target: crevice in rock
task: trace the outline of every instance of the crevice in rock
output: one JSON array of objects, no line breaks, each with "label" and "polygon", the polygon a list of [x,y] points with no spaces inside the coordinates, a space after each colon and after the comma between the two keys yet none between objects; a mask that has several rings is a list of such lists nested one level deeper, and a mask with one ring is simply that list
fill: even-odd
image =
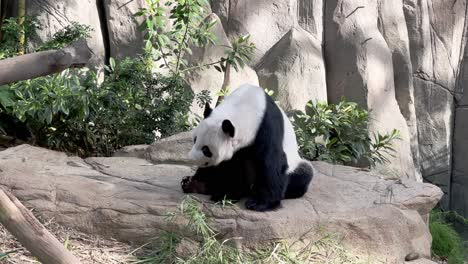
[{"label": "crevice in rock", "polygon": [[[456,169],[454,162],[454,157],[453,157],[456,152],[456,147],[454,143],[456,137],[457,131],[457,126],[456,122],[457,118],[457,109],[468,109],[468,105],[459,105],[458,101],[461,101],[464,93],[465,77],[465,73],[468,69],[467,60],[466,42],[468,33],[467,14],[468,16],[468,4],[465,4],[465,10],[464,23],[463,34],[461,40],[461,44],[459,56],[459,62],[457,74],[456,76],[454,102],[452,120],[452,127],[450,157],[450,167],[451,169],[448,189],[449,193],[447,194],[448,198],[448,206],[451,211],[454,207],[454,199],[452,199],[453,194],[452,192],[454,184],[454,174],[456,174]],[[452,10],[456,3],[455,0],[452,8]],[[457,147],[462,148],[461,145]]]},{"label": "crevice in rock", "polygon": [[453,96],[455,96],[457,93],[453,91],[452,91],[447,87],[433,80],[427,79],[423,77],[422,76],[417,74],[413,74],[413,77],[417,79],[421,80],[425,82],[429,82],[429,83],[433,84],[438,87],[441,88],[452,95]]},{"label": "crevice in rock", "polygon": [[107,20],[107,16],[105,6],[105,0],[96,0],[96,4],[98,13],[103,40],[105,60],[104,61],[105,65],[109,65],[110,55],[110,40],[108,27]]},{"label": "crevice in rock", "polygon": [[326,24],[326,9],[327,1],[325,0],[323,1],[322,2],[322,39],[321,43],[322,51],[322,57],[325,75],[325,82],[327,94],[327,101],[328,99],[329,90],[328,75],[326,55],[325,48],[326,50],[326,27],[327,29],[325,22]]}]

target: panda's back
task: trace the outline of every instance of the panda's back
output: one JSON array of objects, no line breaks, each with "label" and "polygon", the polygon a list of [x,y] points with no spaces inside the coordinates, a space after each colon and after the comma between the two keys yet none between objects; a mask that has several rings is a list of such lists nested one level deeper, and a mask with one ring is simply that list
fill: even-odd
[{"label": "panda's back", "polygon": [[222,104],[215,108],[213,112],[213,119],[218,120],[229,119],[238,128],[236,137],[240,140],[240,147],[250,146],[254,141],[260,144],[279,144],[285,154],[288,167],[288,171],[294,170],[302,160],[298,153],[298,147],[293,127],[285,113],[265,92],[261,87],[248,84],[243,84],[226,97]]},{"label": "panda's back", "polygon": [[236,137],[239,141],[240,147],[246,146],[252,143],[256,136],[265,113],[266,106],[265,93],[260,87],[248,84],[243,84],[226,97],[222,103],[214,109],[209,118],[214,122],[218,123],[225,119],[229,119],[236,128]]}]

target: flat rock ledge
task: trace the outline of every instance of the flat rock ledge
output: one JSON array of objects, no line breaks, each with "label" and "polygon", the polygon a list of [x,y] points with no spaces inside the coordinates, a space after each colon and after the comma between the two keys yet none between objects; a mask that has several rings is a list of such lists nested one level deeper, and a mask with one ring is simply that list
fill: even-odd
[{"label": "flat rock ledge", "polygon": [[[310,242],[323,236],[323,231],[341,235],[343,245],[359,254],[379,259],[386,263],[403,263],[406,255],[416,252],[421,258],[430,256],[431,237],[425,222],[428,214],[442,196],[441,189],[431,184],[385,179],[378,175],[351,167],[332,165],[322,162],[313,162],[315,173],[309,192],[301,199],[283,201],[282,208],[274,212],[260,213],[246,210],[242,202],[237,205],[223,208],[209,201],[207,196],[196,195],[197,199],[203,201],[203,209],[218,232],[225,238],[240,237],[241,246],[252,247],[266,244],[278,240]],[[45,219],[54,219],[57,223],[85,232],[134,243],[145,243],[165,230],[184,232],[185,221],[167,221],[167,213],[176,211],[178,205],[184,198],[180,185],[181,177],[193,174],[194,170],[182,161],[175,165],[177,158],[172,151],[168,160],[173,164],[155,163],[141,158],[133,157],[131,151],[126,151],[125,157],[95,158],[82,159],[54,151],[27,145],[21,145],[0,152],[0,186],[10,190],[28,207]],[[160,143],[181,150],[188,146],[183,137],[179,136]],[[157,145],[139,146],[137,156],[149,154],[147,148],[158,149]],[[160,148],[163,157],[164,148]]]}]

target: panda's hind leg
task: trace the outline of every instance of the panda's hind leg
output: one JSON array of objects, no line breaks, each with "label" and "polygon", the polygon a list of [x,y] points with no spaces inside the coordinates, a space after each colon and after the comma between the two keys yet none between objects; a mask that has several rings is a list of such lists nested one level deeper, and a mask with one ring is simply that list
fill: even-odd
[{"label": "panda's hind leg", "polygon": [[302,197],[307,191],[310,183],[313,177],[313,168],[308,162],[304,161],[299,164],[297,168],[288,175],[289,180],[285,194],[285,199],[293,199]]}]

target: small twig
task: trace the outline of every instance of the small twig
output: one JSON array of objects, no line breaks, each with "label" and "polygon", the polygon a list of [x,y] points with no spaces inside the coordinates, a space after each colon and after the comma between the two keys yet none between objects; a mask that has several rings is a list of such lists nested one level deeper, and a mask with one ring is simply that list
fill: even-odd
[{"label": "small twig", "polygon": [[358,9],[365,8],[365,6],[359,6],[355,8],[351,13],[346,16],[346,18],[347,18],[356,12]]},{"label": "small twig", "polygon": [[188,4],[187,6],[187,10],[188,16],[185,31],[182,40],[179,44],[179,52],[178,54],[176,67],[175,72],[178,73],[178,71],[180,63],[180,59],[182,52],[182,45],[186,44],[185,43],[185,40],[188,32],[190,17],[190,9]]},{"label": "small twig", "polygon": [[224,60],[220,60],[218,61],[209,63],[200,65],[196,65],[196,66],[189,67],[183,70],[180,71],[183,72],[184,72],[200,68],[208,66],[217,64],[223,61]]}]

